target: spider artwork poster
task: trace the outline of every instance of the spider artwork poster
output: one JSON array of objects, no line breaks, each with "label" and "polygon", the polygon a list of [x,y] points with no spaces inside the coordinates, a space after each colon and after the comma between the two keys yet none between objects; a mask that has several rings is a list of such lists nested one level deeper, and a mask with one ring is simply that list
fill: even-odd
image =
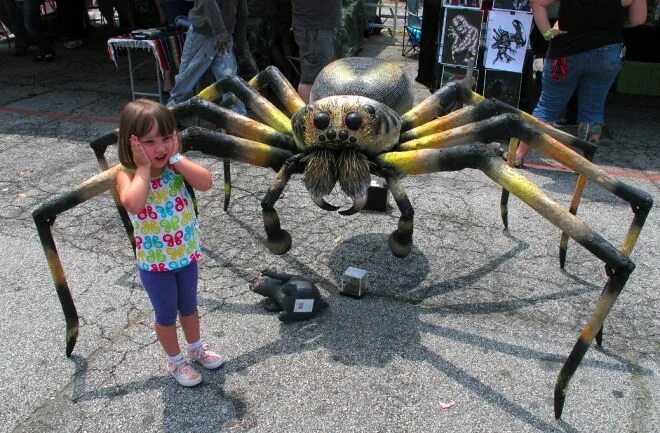
[{"label": "spider artwork poster", "polygon": [[443,0],[443,6],[450,8],[454,7],[455,8],[468,8],[481,9],[482,4],[482,0]]},{"label": "spider artwork poster", "polygon": [[493,0],[493,10],[509,10],[520,11],[531,12],[531,0]]},{"label": "spider artwork poster", "polygon": [[512,106],[517,107],[519,102],[521,83],[521,74],[513,72],[492,70],[486,70],[484,77],[484,89],[483,96],[486,98],[493,98]]},{"label": "spider artwork poster", "polygon": [[[444,86],[454,81],[458,81],[464,79],[467,73],[467,68],[458,66],[444,65],[442,71],[441,79],[438,87]],[[476,89],[479,77],[479,69],[474,68],[472,72],[473,77],[473,83],[472,90],[476,92]]]},{"label": "spider artwork poster", "polygon": [[527,13],[523,13],[503,11],[491,11],[489,15],[487,35],[487,50],[484,62],[484,68],[515,72],[522,72],[527,47],[529,43],[529,35],[532,22],[532,15]]},{"label": "spider artwork poster", "polygon": [[474,60],[475,64],[479,53],[479,45],[483,13],[481,10],[471,9],[456,9],[452,8],[446,10],[445,19],[442,32],[440,46],[441,55],[439,62],[445,64],[467,66],[469,60]]},{"label": "spider artwork poster", "polygon": [[[177,122],[193,121],[178,133],[182,153],[194,151],[224,162],[224,211],[228,213],[231,191],[230,161],[263,170],[257,178],[263,182],[260,207],[264,248],[274,255],[285,255],[293,248],[309,249],[309,240],[299,236],[300,227],[291,222],[291,213],[278,209],[294,203],[283,195],[288,184],[298,181],[316,218],[334,211],[343,218],[374,218],[368,214],[359,214],[365,207],[372,175],[385,179],[398,211],[386,220],[392,225],[381,239],[395,258],[414,257],[413,240],[422,204],[409,195],[411,177],[444,172],[462,172],[465,177],[479,170],[500,192],[499,216],[506,231],[509,227],[508,199],[511,194],[561,231],[558,266],[565,268],[569,237],[606,265],[605,286],[578,339],[559,372],[554,387],[554,417],[561,418],[570,381],[592,343],[602,344],[604,321],[636,266],[629,257],[654,202],[650,195],[610,175],[591,161],[597,147],[543,122],[511,106],[517,104],[521,74],[487,70],[485,96],[504,100],[487,99],[469,89],[464,81],[451,81],[415,106],[411,80],[398,65],[368,56],[338,59],[323,68],[312,87],[310,102],[306,104],[281,72],[271,65],[248,82],[237,76],[227,77],[202,90],[197,96],[169,108]],[[118,142],[117,129],[99,136],[90,143],[102,172],[49,199],[31,212],[65,319],[66,356],[72,355],[82,325],[76,307],[56,245],[53,227],[61,214],[110,191],[134,253],[137,244],[133,226],[118,196],[116,174],[125,168],[119,163],[111,167],[104,153]],[[559,162],[580,175],[569,209],[550,197],[524,173],[502,159],[501,142],[513,145],[520,139],[551,160]],[[581,220],[577,208],[587,181],[628,203],[634,215],[619,249]],[[227,91],[232,93],[255,115],[252,119],[217,105]],[[351,207],[340,210],[332,194],[336,186],[352,201]],[[205,220],[207,224],[222,225],[222,214]],[[354,252],[360,256],[373,254],[361,244]],[[203,119],[218,129],[199,127],[197,120]],[[272,292],[258,283],[252,289],[262,288],[266,296]],[[197,211],[195,195],[190,195]],[[226,251],[218,245],[218,255]],[[287,257],[295,259],[296,251]]]}]

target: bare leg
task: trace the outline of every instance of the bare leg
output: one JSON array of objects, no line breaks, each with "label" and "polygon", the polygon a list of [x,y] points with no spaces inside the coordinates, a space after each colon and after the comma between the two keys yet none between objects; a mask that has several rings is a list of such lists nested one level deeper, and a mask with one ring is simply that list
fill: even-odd
[{"label": "bare leg", "polygon": [[179,316],[179,318],[187,343],[191,344],[196,342],[200,340],[200,324],[198,311],[195,311],[194,313],[188,316]]},{"label": "bare leg", "polygon": [[310,96],[312,85],[310,84],[306,84],[300,83],[298,86],[298,93],[303,101],[307,104],[309,103]]},{"label": "bare leg", "polygon": [[180,347],[178,343],[177,333],[176,329],[176,325],[167,326],[163,326],[157,323],[156,322],[155,328],[157,337],[161,345],[168,356],[174,356],[180,353]]}]

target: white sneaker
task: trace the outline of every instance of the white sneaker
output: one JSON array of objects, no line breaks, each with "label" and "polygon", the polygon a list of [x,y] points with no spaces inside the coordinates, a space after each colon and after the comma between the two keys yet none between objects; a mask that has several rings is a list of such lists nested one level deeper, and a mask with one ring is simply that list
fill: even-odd
[{"label": "white sneaker", "polygon": [[199,363],[206,369],[214,369],[218,368],[227,361],[227,358],[212,351],[208,349],[208,344],[203,344],[198,348],[189,352],[190,359]]},{"label": "white sneaker", "polygon": [[201,382],[202,378],[200,374],[185,360],[177,364],[169,360],[168,359],[167,366],[167,370],[170,375],[181,385],[187,387],[195,386]]}]

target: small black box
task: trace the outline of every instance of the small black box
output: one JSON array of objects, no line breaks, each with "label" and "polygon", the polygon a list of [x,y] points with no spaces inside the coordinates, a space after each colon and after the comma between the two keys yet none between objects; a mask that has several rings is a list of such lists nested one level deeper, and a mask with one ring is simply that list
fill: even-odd
[{"label": "small black box", "polygon": [[383,212],[387,211],[388,193],[387,185],[383,179],[372,179],[368,191],[367,201],[364,207],[364,210]]}]

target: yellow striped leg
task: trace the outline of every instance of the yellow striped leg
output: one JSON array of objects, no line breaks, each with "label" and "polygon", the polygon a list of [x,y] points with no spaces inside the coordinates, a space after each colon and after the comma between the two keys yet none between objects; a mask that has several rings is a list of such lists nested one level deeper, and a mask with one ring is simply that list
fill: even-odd
[{"label": "yellow striped leg", "polygon": [[416,127],[424,124],[452,110],[456,105],[469,104],[472,99],[472,91],[458,83],[454,82],[442,87],[429,97],[409,111],[402,115],[402,124],[401,131],[405,132]]},{"label": "yellow striped leg", "polygon": [[70,192],[62,194],[50,200],[37,208],[32,213],[56,289],[65,316],[66,328],[66,357],[70,356],[76,343],[79,326],[78,316],[75,306],[56,247],[52,234],[51,227],[58,215],[116,186],[116,173],[121,169],[121,165],[117,165],[91,178]]},{"label": "yellow striped leg", "polygon": [[228,134],[293,151],[297,148],[292,138],[285,134],[281,133],[270,127],[247,117],[239,114],[196,96],[188,100],[175,105],[171,109],[177,119],[193,116],[201,118],[215,124],[217,128],[225,129]]},{"label": "yellow striped leg", "polygon": [[262,71],[249,81],[249,85],[258,91],[262,91],[263,89],[267,88],[274,92],[277,97],[284,105],[291,116],[306,105],[297,92],[283,74],[274,66],[269,66],[263,71]]},{"label": "yellow striped leg", "polygon": [[263,121],[274,129],[283,134],[292,135],[291,121],[286,115],[249,85],[246,81],[237,76],[231,76],[218,81],[200,92],[198,96],[210,101],[216,100],[226,92],[232,92]]},{"label": "yellow striped leg", "polygon": [[262,143],[244,139],[237,137],[199,127],[189,127],[179,134],[184,151],[197,150],[209,155],[258,166],[271,168],[276,171],[279,170],[286,160],[293,155],[292,152]]}]

